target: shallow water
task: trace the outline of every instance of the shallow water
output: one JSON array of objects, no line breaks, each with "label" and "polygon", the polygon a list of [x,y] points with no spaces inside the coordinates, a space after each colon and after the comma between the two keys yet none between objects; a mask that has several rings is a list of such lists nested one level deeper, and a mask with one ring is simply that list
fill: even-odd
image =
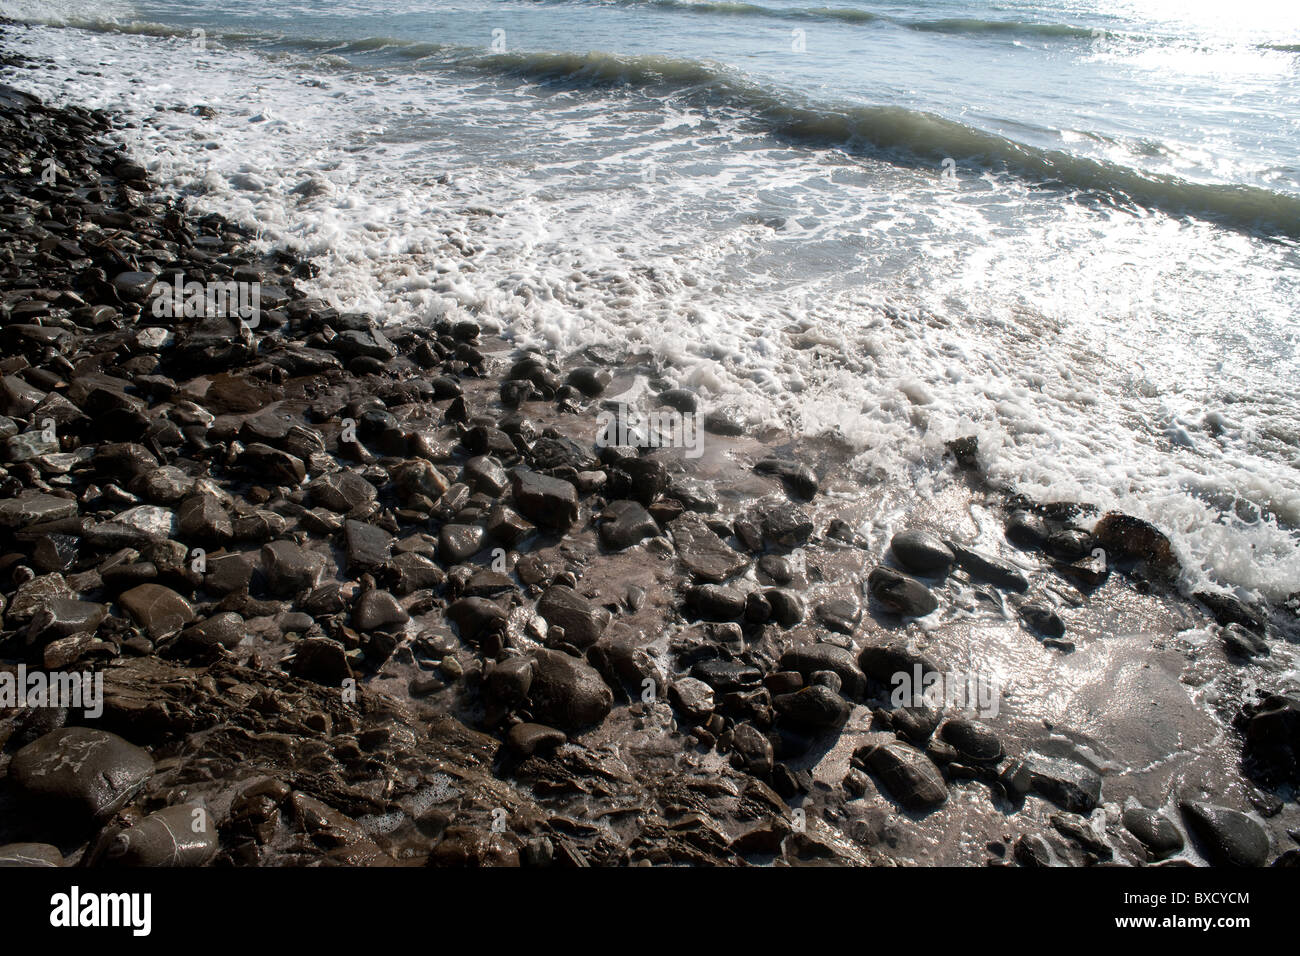
[{"label": "shallow water", "polygon": [[[389,4],[380,16],[360,4],[0,4],[2,14],[69,24],[13,31],[22,50],[56,57],[53,67],[21,76],[40,93],[126,110],[143,121],[132,144],[165,181],[260,229],[266,242],[294,245],[319,259],[318,291],[338,305],[412,322],[457,313],[500,324],[515,342],[571,349],[590,342],[643,343],[658,354],[663,377],[701,390],[708,403],[740,405],[756,422],[843,437],[886,491],[908,492],[957,435],[976,433],[991,478],[1040,499],[1082,499],[1149,517],[1172,535],[1193,587],[1216,582],[1280,600],[1300,588],[1300,423],[1297,376],[1300,195],[1293,166],[1300,119],[1300,16],[1272,5],[1010,3],[854,4],[827,15],[812,4],[473,2]],[[155,107],[215,105],[215,120]],[[315,196],[290,191],[314,179],[323,185]]]}]

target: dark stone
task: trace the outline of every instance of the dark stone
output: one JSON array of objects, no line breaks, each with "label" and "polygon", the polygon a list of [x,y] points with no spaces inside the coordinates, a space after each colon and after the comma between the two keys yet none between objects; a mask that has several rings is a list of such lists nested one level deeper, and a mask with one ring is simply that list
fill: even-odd
[{"label": "dark stone", "polygon": [[335,641],[324,638],[308,638],[297,642],[290,668],[294,676],[307,679],[326,686],[341,687],[344,681],[352,678],[353,674],[343,647]]},{"label": "dark stone", "polygon": [[964,547],[949,541],[947,543],[954,554],[957,565],[974,579],[989,582],[998,587],[1019,592],[1027,590],[1029,581],[1021,571],[1010,563],[975,550]]},{"label": "dark stone", "polygon": [[1020,547],[1030,549],[1039,549],[1043,547],[1050,532],[1047,522],[1040,516],[1026,510],[1017,510],[1011,514],[1004,527],[1004,534],[1010,542]]},{"label": "dark stone", "polygon": [[520,723],[511,727],[506,737],[506,745],[520,757],[529,757],[535,754],[547,754],[567,742],[567,735],[558,729],[535,723]]},{"label": "dark stone", "polygon": [[936,534],[920,529],[910,529],[895,535],[891,541],[891,550],[895,558],[908,570],[917,573],[934,575],[946,572],[955,559],[953,552]]},{"label": "dark stone", "polygon": [[493,601],[482,598],[463,598],[453,603],[447,610],[447,616],[457,625],[461,638],[467,642],[476,643],[486,634],[504,628],[507,617],[506,611],[498,604]]},{"label": "dark stone", "polygon": [[82,727],[55,730],[20,749],[12,758],[7,775],[21,791],[34,799],[64,807],[81,816],[98,821],[106,820],[127,804],[144,785],[153,773],[154,763],[148,752],[111,733]]},{"label": "dark stone", "polygon": [[352,618],[353,626],[360,631],[391,630],[400,627],[409,621],[409,615],[391,593],[383,590],[367,590],[359,596],[353,609]]},{"label": "dark stone", "polygon": [[716,692],[724,693],[754,686],[760,682],[763,675],[758,668],[740,661],[732,661],[714,658],[696,663],[691,670],[691,676],[700,680],[709,685]]},{"label": "dark stone", "polygon": [[1141,807],[1130,807],[1123,812],[1122,821],[1124,825],[1145,847],[1151,858],[1159,860],[1182,851],[1184,847],[1184,839],[1176,824],[1161,812]]},{"label": "dark stone", "polygon": [[736,575],[748,565],[748,559],[728,545],[711,530],[702,516],[689,512],[670,522],[669,528],[681,560],[692,573],[707,582],[720,583]]},{"label": "dark stone", "polygon": [[598,641],[610,620],[609,612],[602,607],[592,604],[571,588],[563,586],[554,586],[546,590],[537,606],[537,612],[550,625],[563,628],[566,642],[580,649],[585,649]]},{"label": "dark stone", "polygon": [[262,550],[263,563],[267,574],[267,583],[272,593],[278,596],[292,596],[315,587],[320,583],[325,570],[325,560],[322,555],[288,541],[276,541],[264,546]]},{"label": "dark stone", "polygon": [[891,612],[906,616],[924,616],[934,611],[938,606],[938,601],[924,584],[912,577],[884,566],[878,566],[870,572],[867,583],[872,596]]},{"label": "dark stone", "polygon": [[1166,535],[1147,521],[1117,512],[1109,512],[1099,520],[1093,531],[1093,537],[1098,545],[1113,559],[1141,561],[1150,572],[1162,577],[1171,578],[1177,574],[1180,565],[1173,551],[1172,546]]},{"label": "dark stone", "polygon": [[216,823],[207,809],[197,804],[182,804],[151,813],[133,826],[123,829],[112,827],[104,832],[94,856],[94,864],[103,866],[186,867],[202,866],[211,861],[220,848]]},{"label": "dark stone", "polygon": [[929,674],[942,674],[941,668],[926,656],[910,649],[904,639],[894,639],[878,645],[864,646],[858,657],[858,664],[866,676],[886,686],[894,686],[896,675],[905,675],[914,685],[914,696],[923,692],[921,687],[915,686],[918,669],[922,681],[926,680]]},{"label": "dark stone", "polygon": [[1269,851],[1269,838],[1263,827],[1252,818],[1238,811],[1197,802],[1184,801],[1179,804],[1190,828],[1202,842],[1208,859],[1213,865],[1232,867],[1260,867],[1266,863]]},{"label": "dark stone", "polygon": [[560,651],[538,650],[533,653],[534,666],[529,698],[536,718],[561,729],[570,730],[597,723],[603,720],[612,707],[613,695],[596,670],[589,665]]},{"label": "dark stone", "polygon": [[761,459],[753,468],[757,473],[772,475],[781,479],[790,493],[805,500],[811,500],[818,492],[818,483],[815,475],[809,467],[787,460],[772,458]]},{"label": "dark stone", "polygon": [[514,472],[513,481],[516,506],[521,513],[540,526],[559,531],[567,531],[578,518],[578,503],[576,489],[570,482],[546,476],[536,472],[519,469]]},{"label": "dark stone", "polygon": [[990,763],[999,760],[1003,755],[1003,748],[997,736],[990,729],[979,722],[962,718],[954,718],[946,722],[941,731],[942,738],[953,746],[961,757],[966,761],[977,763]]},{"label": "dark stone", "polygon": [[817,728],[825,728],[839,726],[847,720],[850,712],[850,704],[828,687],[818,685],[807,687],[794,693],[776,696],[773,700],[773,706],[783,717],[795,723]]},{"label": "dark stone", "polygon": [[377,569],[387,563],[391,553],[393,537],[383,529],[374,525],[349,519],[344,524],[344,535],[345,549],[348,571],[354,576]]},{"label": "dark stone", "polygon": [[1035,633],[1050,638],[1061,638],[1065,631],[1064,623],[1054,609],[1038,602],[1031,602],[1020,606],[1018,613],[1026,627]]},{"label": "dark stone", "polygon": [[948,797],[947,787],[939,770],[923,752],[900,740],[865,748],[855,754],[873,771],[887,790],[907,809],[928,809],[941,805]]},{"label": "dark stone", "polygon": [[439,533],[439,558],[447,564],[455,564],[463,562],[477,554],[485,545],[486,533],[484,528],[476,525],[447,524],[443,526]]},{"label": "dark stone", "polygon": [[704,720],[714,711],[715,699],[712,687],[700,679],[688,677],[673,682],[669,688],[669,695],[673,704],[694,720]]},{"label": "dark stone", "polygon": [[193,620],[195,616],[193,608],[187,601],[173,590],[155,583],[144,583],[133,588],[119,596],[118,601],[153,640],[180,629]]},{"label": "dark stone", "polygon": [[377,489],[368,481],[356,473],[343,471],[320,476],[308,484],[307,491],[314,503],[333,511],[341,513],[349,513],[360,507],[368,505],[377,498]]},{"label": "dark stone", "polygon": [[840,677],[843,696],[853,699],[859,699],[866,695],[867,687],[866,677],[856,663],[851,652],[847,649],[833,644],[817,643],[790,649],[783,654],[780,660],[781,670],[799,672],[806,681],[815,673],[822,671],[831,671]]},{"label": "dark stone", "polygon": [[712,621],[724,621],[737,620],[744,614],[746,606],[746,595],[738,589],[714,584],[704,584],[689,588],[686,594],[687,602],[697,612],[701,619]]},{"label": "dark stone", "polygon": [[616,500],[609,503],[602,514],[599,526],[599,532],[602,543],[611,550],[620,551],[633,546],[645,539],[659,534],[659,526],[640,503],[630,500]]}]

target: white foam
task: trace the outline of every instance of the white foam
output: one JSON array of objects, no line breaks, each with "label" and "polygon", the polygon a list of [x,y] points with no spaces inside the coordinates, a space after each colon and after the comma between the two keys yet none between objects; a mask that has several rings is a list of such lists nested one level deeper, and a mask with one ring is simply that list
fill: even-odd
[{"label": "white foam", "polygon": [[[1089,210],[993,176],[948,189],[933,174],[773,143],[730,119],[632,95],[537,95],[505,83],[440,73],[377,74],[280,63],[215,44],[199,59],[185,41],[35,28],[14,36],[33,51],[56,56],[56,69],[22,74],[43,95],[124,110],[145,121],[130,143],[159,178],[200,194],[195,203],[258,230],[260,246],[285,245],[317,258],[316,292],[341,309],[368,311],[395,322],[467,317],[500,324],[518,345],[566,350],[591,342],[651,345],[670,379],[701,390],[708,405],[737,404],[755,421],[814,434],[832,430],[861,451],[854,466],[907,488],[942,459],[945,440],[974,433],[990,478],[1038,498],[1083,500],[1147,517],[1171,534],[1191,588],[1216,582],[1279,598],[1300,588],[1300,443],[1294,419],[1295,253],[1194,223]],[[215,121],[153,107],[203,103],[221,110]],[[102,72],[103,84],[63,83],[83,68]],[[314,196],[292,191],[308,180],[326,184]]]}]

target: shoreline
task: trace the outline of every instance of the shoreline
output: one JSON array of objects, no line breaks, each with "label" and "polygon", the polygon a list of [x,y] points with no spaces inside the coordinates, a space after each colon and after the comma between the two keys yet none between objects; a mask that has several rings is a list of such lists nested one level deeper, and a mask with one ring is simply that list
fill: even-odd
[{"label": "shoreline", "polygon": [[[93,143],[112,128],[108,114],[40,107],[0,90],[7,148],[35,158],[34,130],[55,144],[63,179],[7,174],[8,199],[45,216],[4,215],[5,466],[2,660],[104,674],[104,717],[91,723],[49,708],[0,715],[0,844],[40,844],[61,863],[401,864],[896,863],[1268,862],[1284,854],[1297,811],[1261,789],[1295,772],[1294,758],[1269,727],[1293,727],[1297,704],[1275,704],[1243,718],[1253,777],[1237,766],[1241,744],[1184,692],[1184,677],[1282,649],[1266,612],[1224,598],[1208,610],[1168,589],[1174,558],[1161,532],[1139,520],[1003,499],[976,475],[908,508],[913,536],[882,550],[858,534],[866,494],[826,440],[751,435],[721,414],[705,427],[702,454],[597,445],[598,415],[654,366],[600,346],[563,358],[524,354],[470,322],[383,329],[308,296],[312,265],[281,252],[259,259],[240,251],[249,234],[213,216],[190,218],[128,157]],[[1157,719],[1117,704],[1113,727],[1073,708],[1090,700],[1102,711],[1114,684],[1096,678],[1056,710],[1010,698],[993,716],[887,705],[896,673],[978,675],[1001,647],[1000,674],[1022,666],[1038,680],[1085,658],[1133,692],[1180,694]],[[259,321],[152,319],[150,292],[175,272],[199,281],[260,283]],[[42,770],[69,747],[88,746],[124,782],[112,793]],[[215,824],[184,848],[162,838],[166,823],[201,809]],[[694,393],[662,388],[657,407],[696,415]],[[1200,629],[1209,635],[1203,657],[1177,648],[1181,634]],[[1179,744],[1154,773],[1138,769],[1168,739]],[[975,462],[977,448],[956,443],[957,465]],[[1190,770],[1200,788],[1170,790]],[[33,798],[59,811],[34,814]]]}]

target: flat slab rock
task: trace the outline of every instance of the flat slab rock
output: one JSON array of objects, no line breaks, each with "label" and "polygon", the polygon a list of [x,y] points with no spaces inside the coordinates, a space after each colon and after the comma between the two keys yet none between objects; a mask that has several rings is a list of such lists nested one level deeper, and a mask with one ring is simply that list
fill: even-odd
[{"label": "flat slab rock", "polygon": [[681,560],[692,573],[703,580],[714,583],[720,583],[736,575],[748,565],[748,558],[728,545],[709,528],[703,517],[693,512],[687,512],[670,523],[668,527]]},{"label": "flat slab rock", "polygon": [[148,752],[111,733],[90,728],[74,727],[53,731],[28,744],[15,754],[9,768],[9,775],[27,796],[69,807],[91,819],[103,821],[117,812],[137,793],[153,773],[154,761]]}]

